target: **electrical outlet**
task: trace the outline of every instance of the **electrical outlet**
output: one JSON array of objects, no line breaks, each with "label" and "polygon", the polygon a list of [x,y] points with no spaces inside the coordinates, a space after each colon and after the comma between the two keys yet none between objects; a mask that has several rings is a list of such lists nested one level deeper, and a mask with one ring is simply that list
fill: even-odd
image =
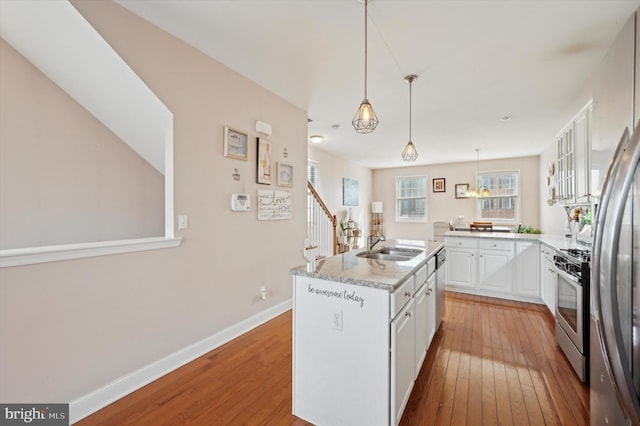
[{"label": "electrical outlet", "polygon": [[343,314],[342,310],[337,310],[332,313],[332,329],[338,331],[343,331]]},{"label": "electrical outlet", "polygon": [[260,300],[266,300],[268,296],[268,292],[265,285],[260,287],[259,296]]}]

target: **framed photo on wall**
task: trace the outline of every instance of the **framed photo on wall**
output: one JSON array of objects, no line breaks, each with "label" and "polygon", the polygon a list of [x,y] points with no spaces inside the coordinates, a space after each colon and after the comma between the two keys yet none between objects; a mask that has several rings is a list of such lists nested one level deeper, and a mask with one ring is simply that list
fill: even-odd
[{"label": "framed photo on wall", "polygon": [[256,182],[260,184],[264,184],[271,185],[271,174],[272,170],[271,157],[271,143],[264,139],[256,138],[257,142],[257,167]]},{"label": "framed photo on wall", "polygon": [[224,126],[224,156],[227,157],[248,161],[248,135],[240,131]]},{"label": "framed photo on wall", "polygon": [[358,206],[359,200],[359,185],[357,180],[347,178],[343,178],[343,206]]},{"label": "framed photo on wall", "polygon": [[469,184],[455,184],[455,198],[460,199],[462,199],[469,198],[468,194],[469,188]]},{"label": "framed photo on wall", "polygon": [[446,178],[434,178],[432,181],[433,188],[433,192],[446,192],[445,179]]},{"label": "framed photo on wall", "polygon": [[277,162],[277,185],[281,187],[293,187],[293,166],[287,163]]}]

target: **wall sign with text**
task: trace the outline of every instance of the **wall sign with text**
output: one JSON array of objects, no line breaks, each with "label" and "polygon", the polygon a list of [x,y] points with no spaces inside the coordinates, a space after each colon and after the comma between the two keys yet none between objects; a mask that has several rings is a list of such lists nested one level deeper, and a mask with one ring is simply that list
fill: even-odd
[{"label": "wall sign with text", "polygon": [[290,219],[293,217],[292,194],[291,192],[279,190],[258,190],[258,220],[279,220]]}]

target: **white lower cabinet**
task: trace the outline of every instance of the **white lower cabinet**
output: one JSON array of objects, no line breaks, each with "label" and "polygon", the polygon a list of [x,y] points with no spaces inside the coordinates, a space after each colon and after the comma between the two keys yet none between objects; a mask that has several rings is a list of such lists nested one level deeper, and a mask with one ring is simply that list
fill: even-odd
[{"label": "white lower cabinet", "polygon": [[[435,273],[432,273],[429,278],[427,282],[427,290],[426,294],[427,300],[427,305],[426,309],[427,313],[427,321],[426,330],[427,334],[425,354],[426,356],[426,350],[430,345],[436,332],[437,323],[436,308],[436,277]],[[419,371],[418,367],[417,374]]]},{"label": "white lower cabinet", "polygon": [[478,288],[486,290],[505,293],[511,293],[513,290],[514,267],[513,262],[514,255],[513,242],[490,240],[481,240],[479,243],[478,267],[479,277]]},{"label": "white lower cabinet", "polygon": [[416,293],[415,298],[415,320],[416,324],[415,329],[415,363],[414,368],[416,377],[419,372],[426,356],[429,342],[428,340],[429,314],[429,300],[427,294],[428,288],[426,281]]},{"label": "white lower cabinet", "polygon": [[447,284],[461,287],[476,288],[477,284],[476,282],[477,258],[478,253],[477,248],[477,240],[470,238],[456,238],[448,237],[446,240],[447,260],[446,264],[447,272]]},{"label": "white lower cabinet", "polygon": [[513,239],[507,239],[479,237],[445,237],[445,245],[447,252],[447,289],[454,291],[526,301],[541,303],[540,286],[540,273],[538,247],[539,243],[535,241],[517,241]]},{"label": "white lower cabinet", "polygon": [[403,309],[400,313],[391,323],[391,406],[391,411],[395,424],[399,423],[413,387],[415,375],[415,332],[416,328],[415,311],[415,301],[412,299]]},{"label": "white lower cabinet", "polygon": [[534,297],[540,297],[539,252],[539,244],[534,242],[516,242],[516,276],[514,289],[514,293],[518,295]]},{"label": "white lower cabinet", "polygon": [[541,291],[541,298],[552,314],[555,316],[556,306],[556,297],[557,276],[554,267],[553,258],[554,250],[545,245],[540,245],[540,269]]}]

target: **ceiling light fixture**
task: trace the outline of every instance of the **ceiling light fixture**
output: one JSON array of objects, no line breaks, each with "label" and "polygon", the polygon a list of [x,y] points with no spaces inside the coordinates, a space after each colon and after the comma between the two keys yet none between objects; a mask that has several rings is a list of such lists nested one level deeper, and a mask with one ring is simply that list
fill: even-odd
[{"label": "ceiling light fixture", "polygon": [[468,191],[467,194],[470,197],[484,197],[491,196],[491,193],[488,187],[480,184],[479,173],[479,154],[480,148],[475,149],[477,156],[477,166],[476,179],[476,183],[475,187]]},{"label": "ceiling light fixture", "polygon": [[409,75],[403,78],[409,82],[409,141],[403,151],[401,155],[404,161],[409,162],[415,161],[417,159],[418,155],[417,151],[412,141],[412,83],[418,77],[415,75]]},{"label": "ceiling light fixture", "polygon": [[372,107],[367,98],[367,22],[368,18],[367,13],[367,7],[368,1],[365,0],[365,46],[364,89],[364,98],[355,115],[352,121],[352,123],[356,132],[365,134],[373,132],[378,124],[378,119]]},{"label": "ceiling light fixture", "polygon": [[317,144],[321,143],[323,140],[323,136],[317,135],[313,135],[309,138],[312,143]]}]

